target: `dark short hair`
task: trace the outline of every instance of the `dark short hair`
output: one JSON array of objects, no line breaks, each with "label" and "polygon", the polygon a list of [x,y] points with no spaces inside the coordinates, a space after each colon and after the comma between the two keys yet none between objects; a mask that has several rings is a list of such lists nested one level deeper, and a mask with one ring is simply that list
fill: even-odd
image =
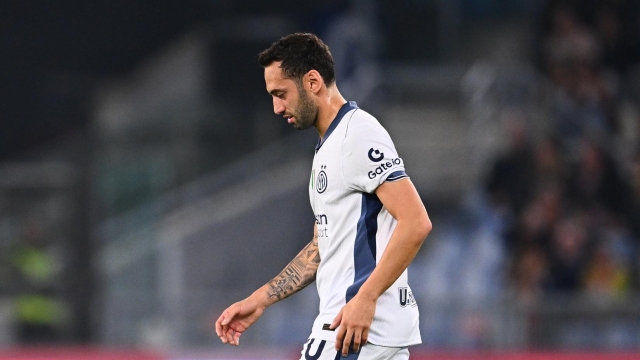
[{"label": "dark short hair", "polygon": [[295,33],[283,37],[259,54],[258,62],[263,67],[268,67],[274,62],[282,61],[281,66],[286,77],[298,81],[307,73],[311,70],[317,70],[327,86],[335,82],[335,75],[333,58],[327,45],[315,35],[310,33]]}]

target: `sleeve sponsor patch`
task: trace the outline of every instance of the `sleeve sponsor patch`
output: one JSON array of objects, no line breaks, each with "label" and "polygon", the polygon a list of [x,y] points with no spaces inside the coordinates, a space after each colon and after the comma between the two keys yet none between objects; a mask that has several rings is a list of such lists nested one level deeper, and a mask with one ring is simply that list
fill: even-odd
[{"label": "sleeve sponsor patch", "polygon": [[386,181],[396,181],[406,176],[403,160],[399,157],[392,141],[384,129],[367,127],[362,126],[347,135],[343,144],[343,172],[345,181],[351,188],[368,193],[374,192],[379,185]]}]

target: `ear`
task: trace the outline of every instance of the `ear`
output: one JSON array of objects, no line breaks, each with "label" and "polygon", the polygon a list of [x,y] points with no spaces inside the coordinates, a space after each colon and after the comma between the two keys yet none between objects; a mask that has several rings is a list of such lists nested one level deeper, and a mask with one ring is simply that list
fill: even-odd
[{"label": "ear", "polygon": [[313,93],[317,93],[321,88],[324,84],[324,82],[321,76],[317,70],[311,70],[305,75],[304,84],[305,88],[309,91]]}]

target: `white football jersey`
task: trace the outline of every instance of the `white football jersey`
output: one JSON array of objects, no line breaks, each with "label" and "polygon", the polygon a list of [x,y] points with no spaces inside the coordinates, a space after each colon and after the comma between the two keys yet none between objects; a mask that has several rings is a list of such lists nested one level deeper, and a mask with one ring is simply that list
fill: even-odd
[{"label": "white football jersey", "polygon": [[[316,283],[320,299],[319,314],[314,323],[311,337],[335,342],[336,332],[327,329],[343,306],[354,297],[376,266],[386,248],[397,222],[389,213],[375,194],[377,187],[386,181],[396,181],[407,177],[402,160],[398,155],[389,134],[373,116],[358,108],[356,102],[347,102],[340,110],[316,148],[309,189],[310,199],[316,220],[321,261],[317,272]],[[408,284],[408,277],[406,269],[393,285],[378,299],[375,315],[370,329],[368,341],[376,345],[401,347],[420,343],[418,307]]]}]

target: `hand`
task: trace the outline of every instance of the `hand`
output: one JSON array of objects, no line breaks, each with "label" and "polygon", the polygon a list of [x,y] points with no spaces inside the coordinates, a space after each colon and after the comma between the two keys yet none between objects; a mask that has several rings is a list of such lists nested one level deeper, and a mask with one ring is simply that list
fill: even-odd
[{"label": "hand", "polygon": [[258,304],[258,302],[250,298],[235,303],[225,310],[216,321],[216,333],[220,338],[223,343],[238,346],[241,334],[255,322],[262,314],[265,309]]},{"label": "hand", "polygon": [[370,327],[375,313],[376,305],[376,301],[364,298],[356,295],[341,310],[332,323],[330,328],[334,329],[339,326],[341,326],[336,336],[336,351],[342,351],[342,355],[345,357],[349,354],[349,349],[352,345],[355,352],[359,352],[361,345],[366,344]]}]

